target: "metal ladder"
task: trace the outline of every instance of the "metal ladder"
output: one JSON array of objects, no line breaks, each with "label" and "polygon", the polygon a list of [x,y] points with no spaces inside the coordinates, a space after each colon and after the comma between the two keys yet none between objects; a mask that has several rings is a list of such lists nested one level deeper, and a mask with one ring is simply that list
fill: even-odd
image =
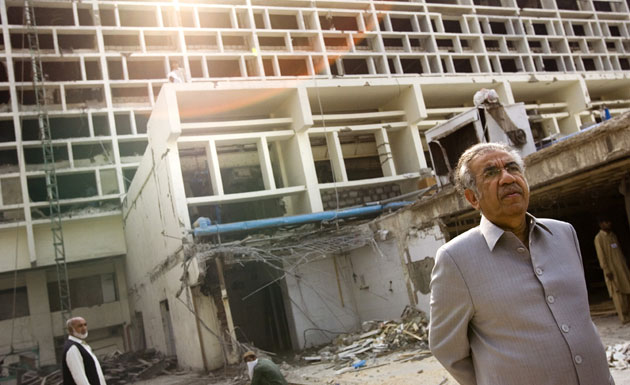
[{"label": "metal ladder", "polygon": [[50,213],[50,219],[57,276],[61,313],[63,321],[63,327],[65,332],[65,323],[71,316],[71,305],[63,234],[59,199],[58,186],[48,113],[46,103],[46,95],[39,42],[36,27],[35,14],[29,0],[24,0],[25,23],[31,60],[32,81],[37,111],[39,131],[43,153],[47,195]]}]

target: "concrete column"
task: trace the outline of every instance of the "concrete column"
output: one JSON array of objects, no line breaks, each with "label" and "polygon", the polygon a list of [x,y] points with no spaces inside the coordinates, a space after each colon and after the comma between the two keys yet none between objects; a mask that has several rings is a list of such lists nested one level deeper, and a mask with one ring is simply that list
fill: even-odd
[{"label": "concrete column", "polygon": [[382,128],[375,132],[375,139],[376,143],[382,170],[384,176],[396,176],[396,170],[387,132],[384,128]]},{"label": "concrete column", "polygon": [[25,273],[25,278],[26,282],[32,333],[33,339],[39,346],[40,362],[41,365],[51,365],[56,363],[53,335],[54,333],[52,326],[52,317],[51,317],[46,274],[45,270],[30,270]]},{"label": "concrete column", "polygon": [[326,133],[326,137],[327,147],[331,164],[334,174],[335,182],[344,182],[348,181],[342,150],[338,134],[339,133],[335,131]]},{"label": "concrete column", "polygon": [[257,141],[258,154],[265,190],[275,190],[276,188],[273,172],[272,165],[269,152],[268,143],[266,137],[260,137]]},{"label": "concrete column", "polygon": [[218,157],[216,149],[216,144],[214,140],[210,140],[206,147],[206,155],[208,162],[208,167],[210,174],[213,190],[213,195],[222,195],[224,194],[222,182]]},{"label": "concrete column", "polygon": [[114,262],[115,275],[118,288],[118,301],[120,302],[121,306],[122,317],[126,326],[131,324],[131,316],[129,302],[128,292],[128,288],[126,280],[125,263],[123,259],[116,259]]},{"label": "concrete column", "polygon": [[306,189],[304,195],[296,200],[295,208],[297,212],[294,214],[303,213],[318,212],[323,211],[323,206],[319,190],[317,177],[312,152],[308,135],[306,132],[300,132],[295,134],[292,138],[284,143],[283,154],[285,158],[285,162],[289,184],[291,186],[304,185]]}]

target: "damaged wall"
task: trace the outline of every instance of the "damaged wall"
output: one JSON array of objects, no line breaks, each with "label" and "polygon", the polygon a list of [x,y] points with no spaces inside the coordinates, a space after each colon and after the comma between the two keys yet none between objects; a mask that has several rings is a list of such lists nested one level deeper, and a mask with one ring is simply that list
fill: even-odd
[{"label": "damaged wall", "polygon": [[[390,238],[384,241],[377,240],[377,247],[367,246],[349,252],[350,265],[346,266],[345,277],[350,276],[352,289],[356,300],[358,313],[361,321],[374,320],[386,320],[399,318],[403,310],[409,303],[403,275],[402,267],[398,256],[399,252],[395,241]],[[387,234],[381,235],[388,238]]]},{"label": "damaged wall", "polygon": [[405,257],[406,257],[405,264],[408,274],[408,284],[410,285],[415,303],[419,309],[429,314],[430,286],[431,273],[435,262],[436,252],[446,241],[439,226],[435,224],[431,226],[421,229],[411,228],[408,233]]},{"label": "damaged wall", "polygon": [[369,244],[340,256],[330,257],[298,266],[294,271],[299,278],[288,276],[286,280],[295,333],[294,348],[302,348],[327,343],[339,334],[357,331],[363,321],[397,319],[409,302],[402,269],[398,256],[397,243],[393,240],[378,241],[378,249]]},{"label": "damaged wall", "polygon": [[[339,334],[353,331],[359,329],[361,321],[358,314],[352,291],[349,284],[351,278],[342,276],[340,271],[338,276],[335,271],[335,260],[331,257],[300,265],[293,270],[294,275],[289,275],[285,278],[290,302],[289,306],[294,323],[293,327],[295,332],[293,340],[294,349],[320,345],[329,342]],[[337,257],[338,269],[340,261],[344,261],[346,257]]]},{"label": "damaged wall", "polygon": [[[142,325],[134,325],[135,329],[144,330],[147,347],[154,348],[164,353],[176,353],[179,365],[197,369],[214,369],[223,365],[221,346],[216,340],[208,337],[206,331],[201,331],[203,338],[199,339],[201,328],[192,310],[197,306],[199,318],[216,333],[220,334],[211,298],[201,295],[195,296],[195,304],[190,290],[185,288],[178,300],[176,296],[181,284],[184,240],[185,234],[184,223],[189,223],[176,143],[171,143],[160,134],[171,131],[163,126],[172,124],[166,108],[160,109],[159,105],[171,95],[162,92],[156,110],[149,121],[150,147],[146,152],[134,178],[123,206],[123,219],[128,252],[127,267],[127,276],[130,288],[130,307],[135,314],[141,313]],[[196,271],[196,262],[192,263],[190,271]],[[173,331],[171,340],[169,336],[169,326]],[[176,184],[173,178],[180,178]]]}]

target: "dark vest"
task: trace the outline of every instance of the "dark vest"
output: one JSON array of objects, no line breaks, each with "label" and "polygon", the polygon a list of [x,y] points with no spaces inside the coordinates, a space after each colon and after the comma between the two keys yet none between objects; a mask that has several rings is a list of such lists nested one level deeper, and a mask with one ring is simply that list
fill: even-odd
[{"label": "dark vest", "polygon": [[91,385],[100,385],[100,381],[94,360],[89,352],[79,343],[68,339],[64,344],[62,365],[63,375],[63,385],[76,385],[66,361],[67,351],[74,345],[76,345],[82,357],[86,376]]}]

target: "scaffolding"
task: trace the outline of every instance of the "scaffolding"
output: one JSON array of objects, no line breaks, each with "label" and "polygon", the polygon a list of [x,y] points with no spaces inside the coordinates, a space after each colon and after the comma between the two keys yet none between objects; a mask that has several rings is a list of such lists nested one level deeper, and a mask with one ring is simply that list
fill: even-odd
[{"label": "scaffolding", "polygon": [[50,219],[57,276],[61,314],[64,322],[71,317],[71,307],[64,241],[62,228],[58,186],[49,119],[46,103],[46,89],[43,84],[44,78],[34,9],[31,5],[29,0],[24,0],[24,6],[25,24],[27,28],[27,34],[31,63],[33,91],[35,95],[35,101],[37,110],[38,124],[43,154],[47,196],[50,213]]}]

